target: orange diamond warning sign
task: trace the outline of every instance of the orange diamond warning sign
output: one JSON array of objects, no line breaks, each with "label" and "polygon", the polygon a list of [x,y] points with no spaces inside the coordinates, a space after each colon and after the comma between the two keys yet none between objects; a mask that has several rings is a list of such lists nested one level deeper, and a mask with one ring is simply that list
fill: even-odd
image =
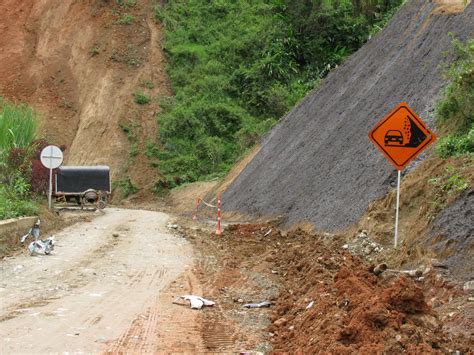
[{"label": "orange diamond warning sign", "polygon": [[436,140],[436,136],[413,111],[407,104],[403,102],[399,105],[375,126],[369,134],[370,139],[382,152],[395,167],[396,169],[401,170],[430,144]]}]

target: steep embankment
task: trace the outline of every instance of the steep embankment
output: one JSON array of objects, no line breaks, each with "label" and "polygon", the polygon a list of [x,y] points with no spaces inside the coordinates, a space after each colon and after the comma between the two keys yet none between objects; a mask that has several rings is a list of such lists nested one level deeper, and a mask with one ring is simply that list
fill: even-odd
[{"label": "steep embankment", "polygon": [[234,210],[248,214],[273,215],[285,214],[287,224],[309,219],[319,229],[337,229],[344,228],[358,221],[370,202],[386,194],[396,178],[396,172],[366,137],[373,126],[401,101],[406,101],[432,128],[434,105],[444,85],[440,65],[446,59],[444,52],[450,48],[450,32],[461,39],[474,35],[474,5],[469,5],[462,13],[454,13],[452,7],[440,7],[435,3],[423,0],[414,0],[405,5],[382,32],[368,43],[339,68],[330,74],[322,85],[311,93],[267,135],[258,154],[223,195],[223,209]]},{"label": "steep embankment", "polygon": [[[65,157],[67,164],[110,164],[114,177],[130,175],[134,183],[142,186],[152,183],[153,172],[141,152],[147,139],[156,139],[156,124],[155,115],[159,108],[155,98],[169,95],[170,90],[164,73],[163,56],[160,44],[161,35],[159,26],[153,20],[152,1],[81,1],[65,0],[23,1],[5,0],[0,3],[0,12],[3,18],[0,27],[0,95],[10,99],[26,101],[41,112],[43,133],[50,142],[67,146]],[[133,92],[142,91],[153,99],[148,105],[139,105],[134,102]],[[134,148],[133,156],[128,153]]]}]

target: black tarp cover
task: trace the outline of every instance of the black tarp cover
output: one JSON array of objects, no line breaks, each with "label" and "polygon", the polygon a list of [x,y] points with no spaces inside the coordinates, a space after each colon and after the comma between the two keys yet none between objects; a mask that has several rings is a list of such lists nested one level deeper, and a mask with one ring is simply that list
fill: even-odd
[{"label": "black tarp cover", "polygon": [[58,168],[56,175],[56,193],[81,193],[89,189],[93,189],[98,191],[111,192],[110,179],[110,168],[107,166],[63,166]]}]

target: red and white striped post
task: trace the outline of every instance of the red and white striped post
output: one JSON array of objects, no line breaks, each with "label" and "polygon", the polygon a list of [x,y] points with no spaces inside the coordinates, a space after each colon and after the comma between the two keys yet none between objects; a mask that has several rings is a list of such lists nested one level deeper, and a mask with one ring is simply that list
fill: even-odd
[{"label": "red and white striped post", "polygon": [[217,224],[216,235],[220,236],[222,234],[221,225],[221,203],[220,194],[218,194],[217,209]]},{"label": "red and white striped post", "polygon": [[198,210],[201,200],[202,199],[198,198],[196,203],[195,212],[194,210],[193,220],[197,220],[197,216]]}]

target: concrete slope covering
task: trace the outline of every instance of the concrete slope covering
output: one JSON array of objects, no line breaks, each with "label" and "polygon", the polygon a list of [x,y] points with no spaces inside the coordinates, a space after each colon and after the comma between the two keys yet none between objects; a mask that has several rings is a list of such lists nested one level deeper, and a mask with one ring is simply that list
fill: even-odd
[{"label": "concrete slope covering", "polygon": [[474,35],[474,7],[471,3],[463,12],[457,13],[440,12],[437,4],[424,0],[413,0],[404,5],[386,28],[326,78],[323,84],[312,92],[279,123],[264,139],[261,150],[223,195],[223,209],[247,214],[264,215],[284,215],[286,224],[307,220],[313,222],[317,229],[335,230],[344,228],[358,221],[370,202],[384,195],[396,179],[396,172],[369,140],[368,132],[401,101],[407,102],[430,127],[434,128],[434,105],[440,94],[445,82],[442,78],[440,64],[446,60],[445,52],[451,48],[450,32],[457,38],[463,40]]},{"label": "concrete slope covering", "polygon": [[468,281],[474,279],[474,263],[471,261],[474,254],[474,226],[473,222],[474,190],[470,189],[462,194],[459,199],[441,213],[432,224],[429,233],[430,237],[425,245],[430,247],[439,255],[443,258],[451,271],[457,278]]}]

